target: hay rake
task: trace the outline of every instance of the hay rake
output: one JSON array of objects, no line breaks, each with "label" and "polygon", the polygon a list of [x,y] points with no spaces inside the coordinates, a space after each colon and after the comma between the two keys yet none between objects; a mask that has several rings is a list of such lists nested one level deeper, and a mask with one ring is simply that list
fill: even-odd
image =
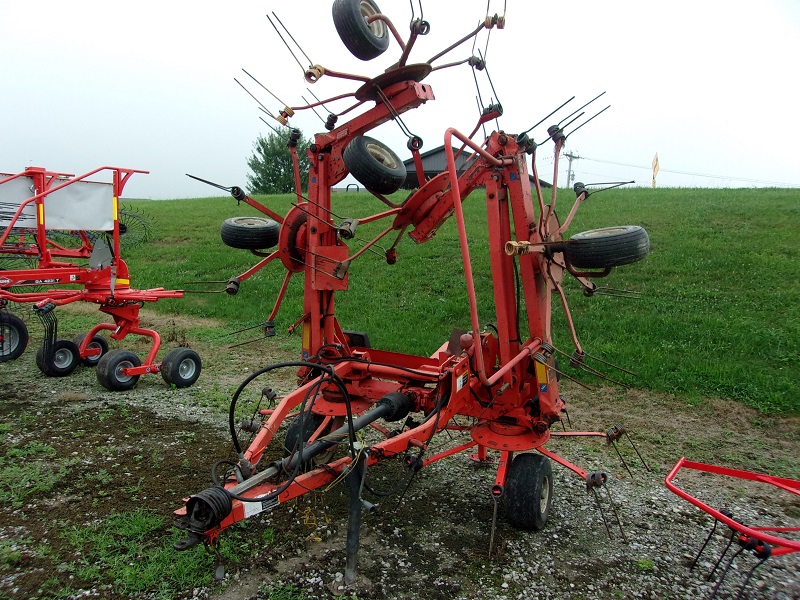
[{"label": "hay rake", "polygon": [[[44,341],[36,355],[36,364],[45,375],[56,377],[67,376],[80,364],[96,368],[98,380],[106,389],[117,391],[131,389],[142,374],[160,372],[168,383],[183,387],[193,384],[200,374],[201,362],[196,352],[188,348],[177,348],[168,352],[161,363],[155,362],[161,343],[158,332],[139,327],[139,310],[143,303],[184,296],[182,291],[159,288],[138,290],[131,287],[128,266],[121,257],[121,236],[128,230],[120,221],[119,197],[131,175],[145,171],[104,166],[77,177],[36,167],[0,178],[0,225],[5,226],[0,238],[0,255],[33,261],[29,268],[13,268],[0,271],[0,308],[11,303],[30,304],[44,326]],[[59,338],[55,307],[80,301],[96,304],[115,324],[100,323],[71,340]],[[26,323],[13,313],[3,310],[0,314],[0,362],[18,359],[25,350],[29,337]],[[110,350],[100,331],[108,331],[111,339],[122,340],[129,335],[140,335],[150,339],[150,348],[143,363],[135,353],[120,349]],[[130,211],[129,220],[135,242],[144,241],[150,233],[145,219]],[[110,172],[112,182],[100,182],[90,178]]]}]

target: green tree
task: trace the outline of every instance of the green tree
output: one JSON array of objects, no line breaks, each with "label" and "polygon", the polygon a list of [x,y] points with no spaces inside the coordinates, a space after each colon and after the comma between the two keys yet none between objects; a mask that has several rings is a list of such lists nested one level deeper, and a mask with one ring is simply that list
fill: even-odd
[{"label": "green tree", "polygon": [[[290,133],[290,129],[283,129],[280,135],[270,132],[267,137],[259,135],[254,145],[254,152],[247,160],[247,164],[251,171],[247,176],[248,189],[251,194],[266,194],[289,193],[295,191],[294,174],[292,159],[290,151],[287,145]],[[297,148],[302,188],[307,189],[308,172],[310,163],[307,154],[307,150],[310,142],[301,135],[297,143]]]}]

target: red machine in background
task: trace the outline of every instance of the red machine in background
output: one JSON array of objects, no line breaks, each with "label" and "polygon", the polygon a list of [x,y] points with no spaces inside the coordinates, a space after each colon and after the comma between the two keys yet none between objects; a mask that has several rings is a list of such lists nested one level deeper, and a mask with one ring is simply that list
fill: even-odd
[{"label": "red machine in background", "polygon": [[[212,470],[213,486],[190,497],[178,514],[188,536],[175,547],[182,550],[203,542],[213,544],[224,528],[342,479],[351,491],[345,582],[355,580],[361,509],[373,506],[361,497],[371,464],[401,456],[411,479],[417,471],[443,458],[468,450],[476,461],[489,462],[488,450],[499,452],[493,498],[505,506],[507,519],[519,529],[542,529],[548,519],[552,498],[551,459],[575,472],[592,491],[605,486],[605,473],[588,473],[547,448],[553,424],[560,423],[567,407],[560,393],[551,326],[551,304],[555,295],[566,313],[575,352],[566,354],[574,366],[583,366],[587,357],[573,328],[561,280],[567,272],[578,279],[589,295],[598,289],[588,278],[607,276],[613,267],[641,260],[650,251],[647,233],[638,225],[600,229],[564,237],[577,209],[591,192],[582,184],[575,184],[576,198],[565,220],[556,213],[558,157],[567,137],[568,117],[548,129],[547,140],[554,142],[556,156],[551,197],[546,200],[535,166],[538,144],[527,135],[495,131],[481,143],[471,140],[481,126],[502,116],[500,105],[486,106],[470,136],[448,128],[444,137],[448,169],[425,181],[419,152],[423,140],[409,133],[408,147],[416,161],[419,187],[400,206],[385,198],[405,181],[405,167],[394,152],[365,133],[392,119],[402,125],[401,114],[434,100],[433,89],[423,81],[434,67],[430,64],[458,44],[424,63],[406,64],[415,39],[431,30],[427,21],[412,19],[410,39],[403,41],[390,21],[371,0],[335,0],[332,15],[342,41],[356,57],[366,61],[386,51],[392,34],[402,50],[395,66],[373,78],[344,74],[313,64],[305,73],[310,83],[326,75],[358,81],[354,106],[328,116],[325,132],[317,134],[311,147],[308,197],[303,196],[296,168],[297,204],[283,217],[262,209],[273,221],[259,247],[276,246],[254,268],[280,261],[287,273],[267,325],[276,316],[292,275],[301,274],[304,280],[304,307],[296,326],[302,329],[301,360],[267,366],[248,377],[232,397],[229,424],[237,459],[219,461]],[[459,330],[429,357],[372,349],[366,334],[346,330],[336,317],[336,295],[349,287],[349,271],[360,256],[388,235],[396,240],[385,252],[387,263],[394,264],[404,231],[418,244],[431,240],[441,225],[452,216],[456,218],[470,318],[470,330]],[[478,305],[462,201],[477,188],[485,188],[495,311],[489,318]],[[350,173],[389,208],[366,217],[341,219],[332,208],[331,189]],[[299,387],[280,397],[264,386],[255,422],[239,427],[237,404],[254,381],[284,367],[298,371]],[[360,224],[385,221],[383,232],[354,252],[347,244]],[[468,441],[435,453],[428,452],[435,434],[447,431],[469,432]],[[296,111],[336,101],[338,97],[307,106],[283,107],[276,119],[285,124]],[[494,15],[458,43],[505,23],[504,17]],[[367,110],[336,127],[337,118],[362,105]],[[242,427],[255,433],[248,448],[239,440]],[[455,170],[456,155],[469,152],[462,174]],[[615,441],[625,430],[614,428],[610,433],[588,432]],[[474,56],[465,62],[478,69],[486,68],[482,60]],[[239,188],[232,188],[233,197],[247,197]]]},{"label": "red machine in background", "polygon": [[[0,176],[0,256],[27,257],[36,265],[31,268],[0,269],[0,309],[10,302],[31,304],[45,327],[44,342],[37,352],[36,364],[45,375],[57,377],[69,375],[80,364],[96,367],[99,382],[109,390],[126,390],[134,386],[142,374],[161,372],[166,382],[180,387],[191,385],[200,374],[201,362],[196,352],[186,347],[170,350],[160,364],[155,362],[161,341],[156,331],[139,327],[139,310],[143,303],[184,296],[182,291],[160,288],[138,290],[131,287],[128,266],[120,255],[120,237],[124,230],[120,223],[119,197],[131,175],[145,171],[105,166],[78,176],[31,167],[20,173]],[[94,303],[114,320],[114,324],[100,323],[72,340],[59,338],[55,307],[77,301]],[[29,337],[26,323],[11,312],[0,310],[0,362],[18,359],[25,350]],[[105,330],[113,340],[123,340],[130,334],[148,337],[152,343],[143,363],[135,353],[123,349],[108,350],[108,343],[99,333]],[[112,182],[101,182],[89,178],[110,171]],[[68,232],[67,240],[55,232]],[[90,235],[91,230],[105,235]]]}]

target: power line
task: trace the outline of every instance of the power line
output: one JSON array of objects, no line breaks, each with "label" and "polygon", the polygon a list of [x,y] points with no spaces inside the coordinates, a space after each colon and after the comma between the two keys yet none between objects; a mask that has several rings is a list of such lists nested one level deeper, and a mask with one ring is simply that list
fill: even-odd
[{"label": "power line", "polygon": [[[800,184],[772,181],[754,179],[719,175],[715,175],[693,172],[674,170],[662,169],[658,171],[668,173],[679,174],[716,179],[722,179],[736,181],[742,181],[754,183],[779,185],[793,187],[800,187]],[[619,162],[595,159],[584,156],[580,156],[581,159],[602,163],[630,167],[632,168],[645,169],[652,172],[652,167]]]}]

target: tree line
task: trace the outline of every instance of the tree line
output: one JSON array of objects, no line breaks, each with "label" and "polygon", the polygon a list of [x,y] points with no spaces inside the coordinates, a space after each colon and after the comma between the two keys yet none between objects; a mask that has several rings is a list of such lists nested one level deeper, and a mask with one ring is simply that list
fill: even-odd
[{"label": "tree line", "polygon": [[[259,134],[254,144],[253,154],[247,159],[247,164],[251,171],[247,176],[248,190],[250,194],[273,194],[290,193],[295,191],[294,173],[291,153],[288,144],[290,139],[291,129],[283,128],[270,133],[265,137]],[[310,142],[300,134],[297,143],[297,150],[302,189],[307,189],[308,177],[310,163],[307,153]]]}]

